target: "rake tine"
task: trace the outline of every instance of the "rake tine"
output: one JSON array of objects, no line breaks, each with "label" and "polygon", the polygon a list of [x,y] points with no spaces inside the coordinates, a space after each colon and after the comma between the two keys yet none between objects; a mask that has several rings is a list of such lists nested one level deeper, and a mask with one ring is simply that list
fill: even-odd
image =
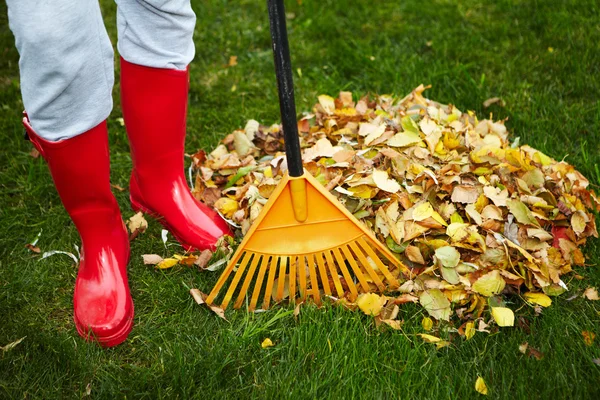
[{"label": "rake tine", "polygon": [[360,268],[354,259],[354,257],[351,253],[348,247],[345,244],[341,249],[352,268],[362,287],[365,292],[368,292],[370,289],[369,285],[364,276]]},{"label": "rake tine", "polygon": [[267,280],[267,284],[265,290],[265,294],[263,302],[263,309],[267,310],[270,306],[272,292],[274,280],[277,268],[277,264],[280,258],[274,255],[271,260],[268,277]]},{"label": "rake tine", "polygon": [[[311,283],[312,295],[314,301],[319,307],[321,304],[321,302],[317,277],[315,264],[314,261],[314,255],[307,255],[306,258],[307,264],[309,271]],[[312,258],[312,263],[311,261]]]},{"label": "rake tine", "polygon": [[253,277],[259,262],[264,257],[261,255],[255,254],[247,274],[246,275],[244,282],[241,288],[236,301],[234,304],[234,308],[237,309],[242,305],[243,301],[246,296],[248,288]]},{"label": "rake tine", "polygon": [[363,238],[356,240],[359,244],[376,264],[380,270],[389,282],[390,284],[395,286],[399,286],[398,281],[391,274],[387,268],[373,250],[368,243],[365,242]]},{"label": "rake tine", "polygon": [[299,297],[300,301],[304,301],[307,295],[306,290],[307,286],[306,271],[306,261],[304,256],[299,256],[297,259],[298,270],[299,284],[300,288],[299,289]]},{"label": "rake tine", "polygon": [[246,252],[238,267],[238,269],[230,286],[226,294],[222,304],[221,308],[225,310],[226,309],[241,278],[244,272],[247,265],[254,254],[250,252]]},{"label": "rake tine", "polygon": [[338,273],[335,267],[335,264],[333,260],[329,251],[325,251],[324,253],[329,267],[330,268],[330,272],[337,292],[338,298],[342,298],[344,295],[344,291],[340,281]]},{"label": "rake tine", "polygon": [[368,261],[355,242],[351,242],[350,245],[351,248],[356,255],[360,261],[363,267],[367,272],[371,278],[382,292],[386,289],[384,285],[377,274],[373,269]]},{"label": "rake tine", "polygon": [[315,259],[316,258],[319,271],[321,280],[325,294],[330,295],[331,295],[331,290],[329,285],[329,281],[327,275],[326,267],[325,267],[321,253],[314,254]]},{"label": "rake tine", "polygon": [[296,257],[292,257],[294,258],[289,258],[289,299],[291,303],[295,302],[296,294],[297,267],[297,261]]},{"label": "rake tine", "polygon": [[206,303],[212,304],[222,287],[225,283],[229,277],[234,268],[237,264],[237,262],[246,252],[241,252],[235,256],[230,262],[226,269],[219,278],[215,286],[206,299]]},{"label": "rake tine", "polygon": [[254,288],[249,309],[250,311],[254,311],[259,297],[262,286],[262,284],[271,256],[264,255],[262,260],[261,265],[256,282]]},{"label": "rake tine", "polygon": [[286,270],[288,261],[288,257],[280,257],[280,265],[278,279],[278,286],[276,295],[275,300],[278,302],[282,300],[283,296],[284,284],[285,286]]},{"label": "rake tine", "polygon": [[345,279],[349,289],[354,299],[358,296],[358,292],[350,274],[345,264],[345,261],[337,248],[333,248],[332,251],[337,261],[339,267]]}]

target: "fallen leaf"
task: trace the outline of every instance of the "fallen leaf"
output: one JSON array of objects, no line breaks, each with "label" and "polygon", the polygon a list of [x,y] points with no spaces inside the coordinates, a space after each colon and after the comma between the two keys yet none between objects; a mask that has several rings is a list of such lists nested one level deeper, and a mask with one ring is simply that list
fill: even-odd
[{"label": "fallen leaf", "polygon": [[474,336],[476,331],[474,326],[474,322],[472,321],[470,321],[466,324],[465,329],[465,336],[467,340],[469,340]]},{"label": "fallen leaf", "polygon": [[496,323],[501,327],[507,327],[514,326],[514,314],[512,310],[508,308],[504,307],[492,307],[491,313]]},{"label": "fallen leaf", "polygon": [[476,292],[482,295],[487,297],[495,295],[501,293],[505,286],[505,281],[498,270],[494,270],[482,276],[472,285],[472,289]]},{"label": "fallen leaf", "polygon": [[319,95],[318,98],[319,103],[327,114],[333,114],[335,110],[335,106],[334,99],[331,97],[327,95]]},{"label": "fallen leaf", "polygon": [[600,300],[598,293],[598,291],[593,287],[588,287],[584,292],[584,297],[592,301]]},{"label": "fallen leaf", "polygon": [[432,319],[428,317],[424,317],[422,320],[422,326],[425,331],[431,331],[433,327],[433,321]]},{"label": "fallen leaf", "polygon": [[423,291],[420,295],[419,300],[421,305],[425,308],[431,317],[442,320],[449,321],[450,313],[450,303],[444,294],[438,289],[431,289]]},{"label": "fallen leaf", "polygon": [[266,338],[262,341],[261,346],[264,349],[275,346],[274,345],[270,338]]},{"label": "fallen leaf", "polygon": [[384,296],[380,296],[374,293],[364,293],[359,295],[355,303],[356,303],[361,310],[367,315],[377,316],[381,311],[387,300]]},{"label": "fallen leaf", "polygon": [[4,352],[6,352],[14,348],[24,340],[27,336],[25,336],[4,346],[0,346],[0,350],[1,350]]},{"label": "fallen leaf", "polygon": [[523,295],[528,302],[539,305],[543,307],[548,307],[552,304],[552,300],[547,295],[543,293],[538,293],[528,292]]},{"label": "fallen leaf", "polygon": [[484,380],[482,377],[478,376],[475,383],[475,390],[479,393],[484,395],[488,395],[488,389]]},{"label": "fallen leaf", "polygon": [[205,269],[209,261],[212,257],[213,254],[209,249],[202,251],[194,263],[194,265],[198,266],[201,269]]},{"label": "fallen leaf", "polygon": [[491,106],[492,104],[499,103],[500,106],[504,106],[504,102],[498,97],[493,97],[486,100],[482,103],[485,109]]},{"label": "fallen leaf", "polygon": [[590,331],[582,331],[582,334],[584,342],[587,346],[591,346],[595,340],[596,334]]},{"label": "fallen leaf", "polygon": [[127,223],[130,233],[130,240],[133,240],[139,233],[143,233],[147,229],[148,225],[147,221],[145,220],[142,212],[139,212],[134,215],[128,219]]},{"label": "fallen leaf", "polygon": [[35,253],[39,254],[41,251],[41,249],[39,247],[35,246],[30,243],[29,243],[25,245],[26,248]]},{"label": "fallen leaf", "polygon": [[454,247],[450,246],[444,246],[435,250],[435,257],[444,267],[449,268],[453,268],[457,266],[460,261],[460,254]]},{"label": "fallen leaf", "polygon": [[166,269],[171,268],[179,263],[179,260],[176,258],[168,258],[163,260],[156,265],[157,268],[162,269]]},{"label": "fallen leaf", "polygon": [[199,305],[203,305],[207,307],[219,317],[227,321],[225,314],[223,309],[217,306],[211,305],[205,302],[205,300],[208,296],[199,290],[194,288],[190,290],[190,293],[194,299]]},{"label": "fallen leaf", "polygon": [[144,254],[146,255],[142,255],[143,261],[145,265],[154,265],[158,264],[164,260],[161,256],[154,254]]},{"label": "fallen leaf", "polygon": [[390,179],[388,174],[386,171],[378,170],[373,170],[373,179],[377,187],[380,189],[390,193],[397,193],[400,189],[400,185],[396,180]]},{"label": "fallen leaf", "polygon": [[228,63],[228,67],[232,67],[237,65],[237,56],[230,56]]}]

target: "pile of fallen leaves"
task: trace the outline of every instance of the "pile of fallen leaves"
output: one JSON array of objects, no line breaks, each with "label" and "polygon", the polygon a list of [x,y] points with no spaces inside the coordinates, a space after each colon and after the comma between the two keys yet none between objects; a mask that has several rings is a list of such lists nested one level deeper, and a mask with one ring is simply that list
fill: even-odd
[{"label": "pile of fallen leaves", "polygon": [[[513,326],[514,315],[505,300],[516,294],[538,311],[551,304],[551,298],[569,289],[562,277],[586,262],[581,249],[589,236],[598,237],[592,210],[598,209],[599,203],[586,178],[567,162],[555,160],[531,147],[510,143],[504,121],[479,120],[473,112],[462,112],[452,105],[443,105],[422,97],[422,85],[400,100],[389,96],[365,97],[355,102],[350,92],[341,92],[336,99],[322,94],[311,112],[298,122],[303,161],[306,169],[385,244],[411,270],[397,293],[384,296],[368,294],[345,304],[356,307],[397,329],[398,305],[409,301],[422,304],[432,318],[448,321],[454,313],[465,322],[459,330],[469,338],[474,332],[474,322],[479,321],[478,330],[484,330],[491,319],[499,326]],[[246,233],[286,171],[283,136],[280,125],[264,126],[251,119],[244,128],[229,135],[208,155],[203,150],[193,155],[196,197],[217,209],[236,229],[239,237]],[[423,336],[428,340],[444,345],[440,338]]]}]

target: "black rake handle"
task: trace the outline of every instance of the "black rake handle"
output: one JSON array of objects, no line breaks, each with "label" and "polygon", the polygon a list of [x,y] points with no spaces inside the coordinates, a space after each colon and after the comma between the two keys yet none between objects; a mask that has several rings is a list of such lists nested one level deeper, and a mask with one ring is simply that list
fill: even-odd
[{"label": "black rake handle", "polygon": [[296,112],[294,96],[294,89],[287,34],[285,10],[283,0],[268,0],[268,5],[271,35],[278,89],[281,116],[284,136],[286,157],[290,176],[295,177],[303,176],[303,169],[296,117]]}]

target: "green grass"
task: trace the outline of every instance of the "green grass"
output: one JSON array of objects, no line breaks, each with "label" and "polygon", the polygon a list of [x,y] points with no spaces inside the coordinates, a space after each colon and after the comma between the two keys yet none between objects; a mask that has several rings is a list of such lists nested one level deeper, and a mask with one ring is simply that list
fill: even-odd
[{"label": "green grass", "polygon": [[[170,254],[176,247],[165,250],[160,239],[160,225],[151,221],[149,230],[133,242],[129,274],[136,311],[135,327],[127,343],[107,351],[79,339],[72,323],[72,291],[77,269],[67,257],[55,256],[42,261],[23,247],[43,228],[40,248],[71,251],[79,236],[62,207],[43,160],[29,157],[30,144],[23,141],[17,55],[8,26],[4,1],[0,6],[0,346],[27,335],[25,340],[11,351],[0,353],[0,398],[75,398],[85,396],[88,385],[94,398],[168,398],[473,398],[476,376],[485,378],[492,398],[600,398],[600,367],[591,360],[600,357],[599,339],[590,348],[582,342],[582,329],[600,334],[600,305],[565,294],[539,316],[524,310],[531,329],[509,328],[492,335],[478,333],[468,343],[457,337],[454,346],[438,350],[414,336],[421,331],[422,309],[403,306],[404,333],[376,328],[371,318],[339,308],[306,306],[297,321],[284,306],[263,314],[229,313],[229,324],[196,305],[187,290],[195,286],[207,292],[218,276],[179,267],[163,272],[141,264],[142,253]],[[505,118],[514,136],[558,159],[565,157],[597,186],[600,182],[600,6],[596,0],[494,0],[380,1],[288,0],[289,28],[295,75],[298,111],[310,110],[318,94],[350,90],[358,96],[369,92],[404,94],[421,83],[432,84],[428,97],[497,118]],[[195,37],[197,54],[192,66],[187,151],[212,147],[225,135],[252,117],[268,125],[279,120],[265,1],[193,1],[198,20]],[[126,187],[131,166],[125,132],[116,119],[121,116],[117,95],[114,111],[109,120],[113,183]],[[585,250],[590,266],[576,270],[586,280],[567,282],[574,294],[590,285],[600,287],[599,242],[592,240]],[[116,44],[115,5],[111,0],[100,1],[111,38]],[[524,357],[517,349],[524,341],[546,354],[541,361]],[[131,216],[127,192],[115,192],[125,217]],[[483,110],[482,102],[495,95],[506,102]],[[277,344],[265,351],[259,345],[268,336]],[[238,55],[238,66],[224,69],[230,55]]]}]

